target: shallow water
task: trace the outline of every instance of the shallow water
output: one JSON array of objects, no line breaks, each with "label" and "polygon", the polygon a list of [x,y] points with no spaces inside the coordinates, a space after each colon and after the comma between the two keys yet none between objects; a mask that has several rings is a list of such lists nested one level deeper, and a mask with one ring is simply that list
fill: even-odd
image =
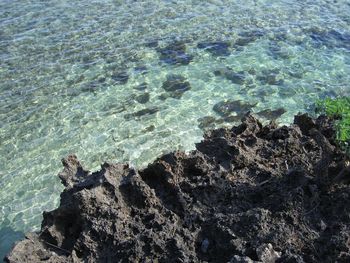
[{"label": "shallow water", "polygon": [[[237,104],[256,113],[266,110],[283,108],[286,112],[277,119],[281,124],[292,122],[292,116],[300,111],[312,112],[314,100],[327,96],[350,96],[350,5],[348,1],[268,1],[214,1],[109,1],[0,1],[0,253],[2,257],[13,241],[21,237],[22,233],[39,229],[42,211],[56,208],[62,188],[56,175],[61,169],[60,159],[70,153],[75,153],[89,169],[96,170],[103,161],[128,162],[141,168],[162,153],[177,149],[192,150],[195,143],[201,140],[203,129],[231,125],[243,114],[237,108]],[[212,109],[222,101],[232,101],[222,109],[236,109],[222,112]]]}]

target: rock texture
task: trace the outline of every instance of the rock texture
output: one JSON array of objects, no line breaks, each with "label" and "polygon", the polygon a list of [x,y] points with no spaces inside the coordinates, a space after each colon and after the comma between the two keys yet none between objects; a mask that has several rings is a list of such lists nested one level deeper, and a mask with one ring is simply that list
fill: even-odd
[{"label": "rock texture", "polygon": [[[44,212],[41,232],[28,234],[24,240],[17,243],[6,258],[6,262],[264,262],[350,262],[350,187],[343,182],[335,183],[331,181],[344,167],[345,156],[334,146],[334,132],[331,122],[323,117],[313,120],[305,115],[297,116],[294,125],[279,127],[272,123],[264,127],[252,115],[246,115],[238,127],[215,130],[206,134],[204,140],[196,145],[197,150],[189,153],[177,152],[164,155],[141,171],[124,164],[103,164],[100,171],[93,173],[86,171],[76,157],[72,155],[63,160],[64,170],[58,175],[66,188],[61,195],[60,207],[50,212]],[[319,180],[316,167],[324,160],[324,142],[332,145],[333,149],[322,176],[328,176],[328,186]],[[321,140],[312,137],[315,133]]]}]

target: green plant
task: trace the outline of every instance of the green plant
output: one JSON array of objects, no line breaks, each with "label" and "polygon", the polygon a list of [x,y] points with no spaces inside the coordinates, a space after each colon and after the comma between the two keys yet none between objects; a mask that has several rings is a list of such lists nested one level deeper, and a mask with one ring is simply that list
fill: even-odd
[{"label": "green plant", "polygon": [[336,129],[336,137],[337,141],[342,148],[347,152],[348,156],[350,155],[350,114],[350,97],[341,97],[333,99],[329,98],[324,99],[316,101],[316,113],[323,113],[330,117],[332,117],[336,119],[335,125]]}]

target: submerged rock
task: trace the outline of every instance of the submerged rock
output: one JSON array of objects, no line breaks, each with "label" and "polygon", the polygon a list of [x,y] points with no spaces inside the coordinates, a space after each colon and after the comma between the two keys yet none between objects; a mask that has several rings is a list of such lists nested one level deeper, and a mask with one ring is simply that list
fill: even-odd
[{"label": "submerged rock", "polygon": [[216,118],[211,116],[206,116],[202,117],[197,120],[199,124],[198,127],[204,131],[207,131],[215,128],[217,126],[215,125],[220,125],[224,123],[232,123],[239,122],[242,118],[245,115],[241,112],[238,113],[238,114],[234,116],[232,115],[225,116],[220,118]]},{"label": "submerged rock", "polygon": [[261,29],[255,29],[253,30],[249,30],[240,32],[239,35],[241,37],[248,37],[257,39],[261,37],[265,36],[265,32]]},{"label": "submerged rock", "polygon": [[141,73],[143,75],[147,74],[148,70],[146,66],[136,66],[134,69],[135,72],[137,73]]},{"label": "submerged rock", "polygon": [[137,86],[133,88],[140,91],[142,91],[146,90],[148,85],[147,84],[146,82],[140,84]]},{"label": "submerged rock", "polygon": [[236,112],[237,115],[232,116],[232,115],[221,118],[217,120],[217,122],[218,124],[224,122],[230,122],[228,123],[236,122],[240,122],[243,117],[245,112],[241,111],[243,112]]},{"label": "submerged rock", "polygon": [[230,115],[234,112],[239,113],[244,113],[250,111],[257,103],[252,104],[244,102],[240,100],[225,100],[217,103],[213,106],[213,110],[220,115],[224,117],[228,117]]},{"label": "submerged rock", "polygon": [[285,113],[287,111],[283,108],[279,108],[274,110],[268,109],[266,109],[259,112],[256,114],[270,120],[275,120]]},{"label": "submerged rock", "polygon": [[182,94],[187,91],[191,89],[190,83],[188,82],[186,78],[180,75],[172,74],[168,74],[167,77],[166,81],[163,83],[162,88],[166,91],[168,92],[168,97],[181,98]]},{"label": "submerged rock", "polygon": [[325,46],[331,48],[343,48],[349,50],[350,50],[350,32],[340,32],[336,30],[333,29],[328,31],[315,29],[310,31],[310,38],[312,39],[316,46],[320,47],[321,46]]},{"label": "submerged rock", "polygon": [[224,42],[218,41],[216,42],[201,42],[197,44],[197,46],[199,49],[203,49],[208,52],[215,56],[228,56],[230,55],[230,51],[229,50],[230,45],[228,42]]},{"label": "submerged rock", "polygon": [[[342,168],[341,164],[346,158],[333,141],[335,133],[331,122],[323,116],[314,120],[305,115],[296,119],[296,125],[278,127],[272,123],[264,127],[253,115],[245,115],[241,124],[230,129],[220,129],[207,132],[204,139],[196,145],[196,150],[188,153],[176,152],[165,154],[143,169],[137,170],[127,164],[113,163],[104,163],[99,171],[92,173],[86,170],[76,157],[72,155],[63,160],[64,169],[59,176],[65,188],[61,195],[59,208],[49,212],[44,212],[41,230],[37,233],[27,234],[25,239],[17,243],[4,261],[12,263],[37,262],[57,263],[90,262],[255,262],[261,263],[288,262],[350,262],[349,235],[350,185],[343,183],[322,188],[315,167],[322,161],[323,143],[332,144],[334,149],[329,157],[330,166],[323,167],[330,179],[337,175]],[[317,134],[317,140],[305,133],[312,123],[312,134]],[[321,219],[325,226],[319,227]]]},{"label": "submerged rock", "polygon": [[298,90],[293,88],[291,88],[287,86],[288,87],[280,87],[278,91],[278,95],[282,98],[289,98],[297,94],[298,92]]},{"label": "submerged rock", "polygon": [[111,77],[115,82],[115,84],[121,84],[119,85],[126,84],[128,82],[129,76],[126,71],[124,71],[118,70],[120,71],[115,71],[111,76]]},{"label": "submerged rock", "polygon": [[157,45],[159,45],[157,40],[151,40],[145,43],[145,45],[146,47],[151,48],[155,48],[159,46]]},{"label": "submerged rock", "polygon": [[278,78],[279,70],[272,69],[270,70],[263,70],[260,75],[256,76],[256,79],[262,83],[260,84],[267,85],[265,84],[272,85],[281,85],[285,82],[283,81],[285,80]]},{"label": "submerged rock", "polygon": [[169,98],[170,98],[170,95],[167,93],[163,93],[161,94],[157,97],[157,98],[162,101],[164,101]]},{"label": "submerged rock", "polygon": [[264,35],[263,31],[257,30],[253,30],[251,31],[244,31],[239,33],[237,38],[234,43],[234,47],[237,49],[241,47],[243,47],[249,45],[249,44],[254,42]]},{"label": "submerged rock", "polygon": [[138,103],[143,104],[147,103],[149,101],[150,97],[149,93],[146,92],[146,93],[139,95],[135,96],[135,99]]},{"label": "submerged rock", "polygon": [[136,112],[124,115],[124,117],[127,121],[128,120],[135,118],[133,119],[138,119],[143,116],[148,115],[152,115],[158,112],[159,110],[158,106],[153,108],[148,108],[140,110]]},{"label": "submerged rock", "polygon": [[241,85],[245,83],[246,76],[244,72],[244,71],[235,72],[231,69],[229,68],[225,68],[223,69],[215,70],[214,73],[215,76],[222,76],[229,80],[233,83],[236,84]]},{"label": "submerged rock", "polygon": [[149,126],[142,130],[142,133],[147,133],[151,132],[155,130],[155,126],[153,124]]},{"label": "submerged rock", "polygon": [[253,37],[240,37],[235,41],[235,45],[241,46],[245,46],[255,41],[257,39]]},{"label": "submerged rock", "polygon": [[168,74],[166,78],[166,80],[163,84],[162,87],[164,90],[172,92],[173,91],[179,91],[186,90],[190,89],[190,85],[186,78],[180,75],[170,74]]},{"label": "submerged rock", "polygon": [[94,93],[94,92],[98,91],[98,90],[101,86],[98,82],[94,81],[91,82],[87,83],[86,82],[83,86],[82,84],[81,87],[80,91],[81,91],[80,93],[79,90],[72,89],[76,92],[74,93],[70,92],[69,95],[77,96],[78,95],[82,92],[88,92]]},{"label": "submerged rock", "polygon": [[160,60],[165,63],[173,65],[179,64],[182,65],[187,65],[193,60],[193,56],[189,54],[186,53],[186,46],[184,42],[179,41],[175,41],[164,48],[158,48],[157,51],[159,52],[160,56]]},{"label": "submerged rock", "polygon": [[197,120],[199,123],[198,127],[203,130],[210,128],[213,129],[215,126],[216,120],[217,119],[211,116],[205,116],[203,117],[202,117]]},{"label": "submerged rock", "polygon": [[286,48],[281,46],[278,42],[274,41],[270,41],[268,49],[268,54],[275,59],[290,59],[292,55]]}]

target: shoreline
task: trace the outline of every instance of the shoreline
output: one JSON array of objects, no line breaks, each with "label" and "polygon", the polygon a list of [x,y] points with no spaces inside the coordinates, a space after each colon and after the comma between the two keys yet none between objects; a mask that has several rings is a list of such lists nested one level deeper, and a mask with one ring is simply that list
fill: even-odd
[{"label": "shoreline", "polygon": [[344,167],[345,156],[335,144],[335,132],[331,120],[323,116],[313,119],[304,114],[295,116],[294,124],[278,127],[274,122],[264,126],[252,115],[247,114],[242,120],[242,124],[229,128],[223,128],[207,132],[201,142],[196,144],[196,149],[188,154],[179,151],[163,155],[141,171],[124,164],[104,163],[98,172],[91,173],[85,170],[75,155],[71,155],[63,160],[64,169],[59,176],[65,188],[61,195],[61,202],[58,208],[44,214],[41,231],[27,234],[25,239],[17,243],[4,262],[82,262],[87,261],[118,262],[215,262],[345,262],[350,259],[348,237],[350,232],[348,215],[350,188],[344,181],[332,182]]}]

